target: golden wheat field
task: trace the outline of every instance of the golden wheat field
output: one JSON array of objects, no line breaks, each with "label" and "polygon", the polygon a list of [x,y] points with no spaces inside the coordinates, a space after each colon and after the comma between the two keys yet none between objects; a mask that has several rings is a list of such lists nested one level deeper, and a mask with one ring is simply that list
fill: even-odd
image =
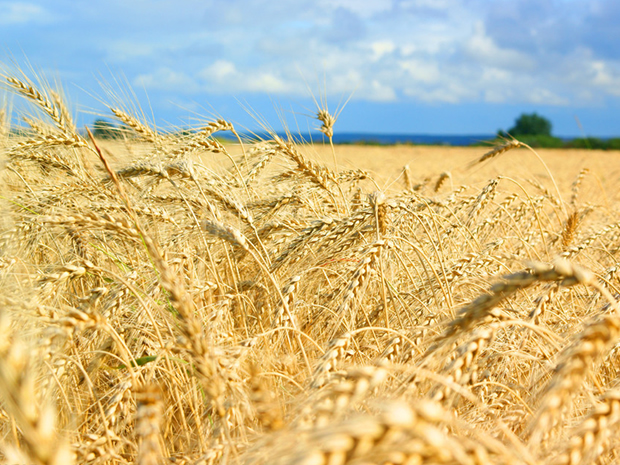
[{"label": "golden wheat field", "polygon": [[[185,135],[157,131],[138,115],[111,104],[109,113],[125,126],[124,140],[98,140],[79,131],[58,93],[22,78],[5,76],[6,87],[33,105],[28,132],[10,135],[5,111],[0,142],[3,161],[0,184],[0,458],[6,464],[245,464],[249,465],[484,464],[620,464],[620,330],[618,266],[620,247],[620,153],[583,151],[535,151],[513,139],[496,148],[378,147],[310,145],[279,137],[222,144],[214,135],[236,129],[230,122],[216,119]],[[334,122],[326,111],[317,112],[324,133],[330,136]]]}]

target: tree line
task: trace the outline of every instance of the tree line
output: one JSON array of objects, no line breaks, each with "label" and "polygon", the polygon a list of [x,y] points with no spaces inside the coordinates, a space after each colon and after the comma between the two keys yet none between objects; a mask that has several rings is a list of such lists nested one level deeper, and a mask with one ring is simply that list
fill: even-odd
[{"label": "tree line", "polygon": [[521,114],[516,120],[514,126],[507,131],[498,130],[498,138],[509,138],[513,137],[533,147],[548,148],[574,148],[589,149],[612,150],[620,150],[620,138],[601,139],[594,137],[575,138],[570,140],[564,140],[552,135],[552,123],[546,118],[535,113],[528,114]]},{"label": "tree line", "polygon": [[[514,126],[507,131],[501,130],[497,132],[498,139],[515,138],[533,147],[540,148],[570,148],[612,150],[620,150],[620,138],[602,139],[593,137],[577,138],[569,140],[564,140],[552,135],[552,122],[535,112],[530,114],[523,113],[516,120]],[[101,139],[122,139],[132,134],[131,128],[123,125],[118,126],[107,120],[101,118],[94,121],[93,128],[94,136]]]}]

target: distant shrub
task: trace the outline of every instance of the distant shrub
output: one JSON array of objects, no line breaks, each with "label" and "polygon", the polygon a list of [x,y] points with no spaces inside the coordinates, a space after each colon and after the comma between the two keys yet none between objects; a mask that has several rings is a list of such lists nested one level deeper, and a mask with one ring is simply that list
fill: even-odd
[{"label": "distant shrub", "polygon": [[122,137],[122,133],[120,128],[116,126],[112,123],[104,119],[96,119],[93,125],[93,135],[100,139],[117,139]]},{"label": "distant shrub", "polygon": [[377,139],[363,139],[356,141],[353,143],[354,145],[369,146],[379,146],[384,145]]},{"label": "distant shrub", "polygon": [[596,149],[603,150],[608,148],[608,142],[594,137],[587,137],[585,138],[576,138],[569,142],[568,146],[572,148],[589,149]]},{"label": "distant shrub", "polygon": [[565,147],[565,142],[561,139],[553,136],[540,134],[538,135],[527,135],[518,137],[518,140],[527,144],[532,147],[541,148],[560,148]]},{"label": "distant shrub", "polygon": [[608,150],[620,150],[620,138],[611,138],[606,141]]}]

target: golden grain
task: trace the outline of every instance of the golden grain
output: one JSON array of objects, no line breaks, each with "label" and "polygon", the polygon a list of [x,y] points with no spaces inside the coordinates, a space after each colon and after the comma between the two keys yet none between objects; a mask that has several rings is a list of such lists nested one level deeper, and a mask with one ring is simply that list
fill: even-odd
[{"label": "golden grain", "polygon": [[[406,160],[394,161],[391,181],[403,175],[402,183],[378,183],[357,152],[376,148],[304,145],[275,135],[255,143],[243,141],[228,120],[207,121],[191,134],[163,133],[115,105],[110,110],[134,135],[118,142],[84,138],[58,91],[38,87],[26,78],[5,77],[7,86],[39,108],[38,116],[26,116],[29,131],[18,134],[6,129],[12,115],[0,117],[3,154],[0,253],[0,452],[5,463],[278,464],[616,464],[619,417],[618,376],[620,329],[617,300],[620,241],[616,179],[601,182],[602,202],[583,181],[586,174],[601,180],[596,168],[570,165],[564,153],[558,179],[509,167],[512,155],[496,156],[525,145],[512,139],[482,156],[473,147],[468,156],[493,168],[462,174],[463,160],[437,168]],[[324,107],[317,116],[330,143],[336,119]],[[359,158],[353,166],[337,166],[336,150]],[[238,143],[223,143],[212,137],[218,131],[231,131]]]}]

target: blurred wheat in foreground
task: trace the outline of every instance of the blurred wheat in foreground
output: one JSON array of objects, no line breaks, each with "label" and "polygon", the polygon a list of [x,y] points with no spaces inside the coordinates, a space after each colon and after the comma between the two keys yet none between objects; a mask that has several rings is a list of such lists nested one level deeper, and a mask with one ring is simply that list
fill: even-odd
[{"label": "blurred wheat in foreground", "polygon": [[[109,109],[123,126],[122,141],[102,141],[78,131],[60,95],[25,79],[5,76],[5,85],[35,106],[26,131],[9,133],[6,113],[1,120],[0,145],[3,155],[0,232],[0,452],[3,463],[38,464],[92,463],[341,465],[346,464],[620,464],[620,320],[617,297],[620,238],[619,205],[601,205],[579,194],[589,172],[577,173],[570,192],[560,192],[553,178],[513,180],[508,172],[481,185],[452,186],[452,174],[443,172],[438,179],[406,166],[403,188],[380,192],[369,173],[319,164],[291,137],[223,144],[213,135],[236,129],[226,120],[213,121],[190,133],[162,133],[117,105]],[[508,157],[525,144],[511,140],[478,158]]]}]

